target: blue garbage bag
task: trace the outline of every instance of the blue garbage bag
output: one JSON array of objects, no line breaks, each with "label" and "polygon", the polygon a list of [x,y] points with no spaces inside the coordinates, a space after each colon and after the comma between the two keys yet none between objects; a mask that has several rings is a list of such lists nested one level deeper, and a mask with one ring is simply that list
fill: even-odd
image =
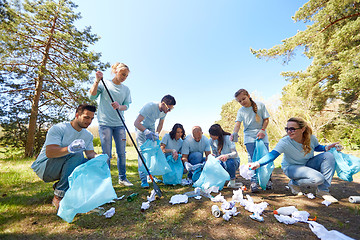
[{"label": "blue garbage bag", "polygon": [[332,148],[328,151],[331,152],[334,156],[336,164],[335,169],[335,170],[339,178],[346,181],[350,182],[354,180],[352,176],[360,171],[360,158],[356,157],[352,155],[343,153],[336,150],[336,148]]},{"label": "blue garbage bag", "polygon": [[[271,162],[267,164],[257,169],[256,168],[256,173],[259,183],[260,187],[264,190],[266,190],[266,186],[271,176],[272,172],[274,168],[274,164],[275,163]],[[262,139],[257,139],[255,142],[255,147],[252,162],[255,162],[259,160],[269,152],[264,143]]]},{"label": "blue garbage bag", "polygon": [[230,176],[228,172],[221,166],[220,161],[213,156],[214,155],[209,155],[199,178],[193,185],[193,187],[199,187],[204,190],[205,190],[213,186],[218,186],[220,191],[223,188],[226,181],[230,180]]},{"label": "blue garbage bag", "polygon": [[[140,146],[144,160],[152,176],[153,175],[163,175],[171,172],[171,169],[165,157],[165,156],[160,147],[160,140],[153,141],[151,140],[146,140],[144,144]],[[142,163],[140,167],[139,166],[139,171],[146,172],[147,172]]]},{"label": "blue garbage bag", "polygon": [[57,215],[66,221],[70,223],[77,213],[85,213],[114,199],[118,198],[112,185],[110,170],[107,164],[108,155],[104,154],[98,156],[75,168],[74,170],[68,178],[69,188],[66,192],[63,199],[60,202],[59,209]]},{"label": "blue garbage bag", "polygon": [[171,172],[167,173],[162,176],[164,185],[165,184],[172,185],[181,184],[182,180],[183,173],[184,169],[183,164],[181,160],[181,154],[179,154],[177,160],[174,160],[174,159],[171,154],[166,157],[167,161],[171,169]]}]

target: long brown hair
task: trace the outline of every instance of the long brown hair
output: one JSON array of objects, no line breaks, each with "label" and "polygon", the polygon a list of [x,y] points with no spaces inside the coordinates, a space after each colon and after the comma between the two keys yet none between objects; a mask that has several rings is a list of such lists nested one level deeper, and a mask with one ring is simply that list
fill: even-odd
[{"label": "long brown hair", "polygon": [[257,113],[258,110],[257,105],[252,99],[249,94],[247,90],[243,89],[239,89],[235,94],[235,98],[241,94],[242,93],[249,97],[249,99],[251,103],[251,105],[255,114],[256,114],[255,117],[256,122],[260,122],[261,121],[260,117]]},{"label": "long brown hair", "polygon": [[213,124],[209,129],[209,131],[210,135],[217,136],[218,138],[218,147],[217,149],[219,154],[221,154],[222,148],[223,150],[224,140],[224,136],[227,135],[232,135],[229,133],[224,131],[219,124]]},{"label": "long brown hair", "polygon": [[312,129],[311,128],[304,119],[297,117],[292,117],[286,122],[294,122],[298,124],[300,128],[305,128],[305,131],[303,132],[302,145],[303,145],[304,155],[305,155],[311,152],[310,142],[312,133]]}]

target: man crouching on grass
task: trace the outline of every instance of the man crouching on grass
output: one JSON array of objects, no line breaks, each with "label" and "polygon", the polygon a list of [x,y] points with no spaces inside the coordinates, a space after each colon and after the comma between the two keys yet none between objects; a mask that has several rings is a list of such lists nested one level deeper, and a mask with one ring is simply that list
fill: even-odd
[{"label": "man crouching on grass", "polygon": [[[65,122],[59,123],[51,127],[48,131],[45,142],[39,155],[31,167],[38,176],[45,182],[50,182],[57,181],[54,185],[54,196],[52,203],[58,211],[60,201],[69,187],[68,182],[68,178],[75,168],[90,159],[95,157],[96,153],[94,152],[93,141],[93,135],[86,129],[91,123],[94,118],[96,107],[88,104],[81,104],[76,111],[75,118],[70,122]],[[83,151],[85,151],[86,158],[84,158]]]}]

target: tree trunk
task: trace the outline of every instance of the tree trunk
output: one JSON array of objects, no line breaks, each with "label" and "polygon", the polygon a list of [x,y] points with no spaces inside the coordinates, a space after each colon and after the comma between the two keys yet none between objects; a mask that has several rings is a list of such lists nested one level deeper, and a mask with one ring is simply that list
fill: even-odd
[{"label": "tree trunk", "polygon": [[26,144],[25,149],[25,157],[32,157],[34,153],[34,144],[35,140],[36,126],[38,114],[38,109],[39,105],[40,97],[42,93],[44,74],[45,75],[47,61],[49,57],[49,49],[50,49],[53,36],[55,28],[57,17],[55,17],[53,21],[51,32],[46,45],[44,56],[41,62],[39,74],[38,78],[36,82],[36,86],[30,115],[28,132]]}]

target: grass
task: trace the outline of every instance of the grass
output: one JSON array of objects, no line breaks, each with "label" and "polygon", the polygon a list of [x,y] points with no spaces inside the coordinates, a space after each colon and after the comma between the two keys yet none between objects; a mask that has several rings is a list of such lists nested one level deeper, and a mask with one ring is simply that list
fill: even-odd
[{"label": "grass", "polygon": [[[150,208],[144,212],[140,211],[141,203],[146,201],[152,189],[141,189],[137,169],[137,154],[133,147],[127,147],[127,174],[130,181],[134,183],[134,187],[128,188],[117,185],[117,173],[116,160],[112,160],[111,172],[114,188],[118,196],[127,196],[135,192],[140,194],[131,202],[121,200],[111,204],[104,204],[106,210],[115,206],[116,212],[112,218],[107,219],[94,213],[78,214],[70,224],[58,217],[51,202],[53,196],[52,183],[45,183],[39,179],[30,167],[34,159],[0,159],[0,239],[163,239],[289,239],[294,238],[303,239],[317,239],[306,224],[299,224],[290,226],[278,223],[271,214],[264,214],[265,223],[255,222],[249,218],[250,213],[239,206],[240,214],[227,222],[220,218],[213,217],[211,213],[211,205],[217,204],[203,198],[199,200],[190,199],[188,204],[169,205],[170,196],[194,190],[189,186],[167,186],[159,184],[164,196],[150,204]],[[325,225],[329,230],[335,229],[355,238],[359,238],[358,223],[360,219],[359,207],[347,202],[345,197],[340,204],[324,208],[320,199],[310,200],[303,198],[299,199],[288,194],[284,187],[288,180],[278,168],[274,177],[278,190],[271,192],[266,191],[253,197],[256,202],[265,201],[269,203],[268,209],[273,210],[285,204],[294,204],[300,209],[308,211],[320,218],[320,223]],[[359,194],[359,181],[355,183],[347,183],[336,180],[334,186],[348,191],[352,194]],[[224,188],[221,193],[230,201],[232,194],[232,190]],[[247,161],[246,154],[239,148],[242,165]],[[359,173],[354,179],[359,179]],[[281,164],[279,160],[275,165]],[[94,150],[101,152],[99,148]]]}]

